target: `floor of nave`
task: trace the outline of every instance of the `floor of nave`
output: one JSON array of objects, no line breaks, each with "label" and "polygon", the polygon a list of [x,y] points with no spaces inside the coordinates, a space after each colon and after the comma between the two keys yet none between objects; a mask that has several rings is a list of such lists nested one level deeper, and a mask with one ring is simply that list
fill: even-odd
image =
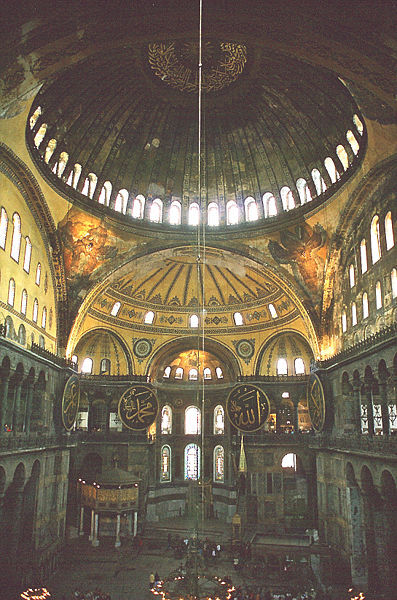
[{"label": "floor of nave", "polygon": [[[167,528],[162,529],[161,524],[157,524],[158,529],[145,536],[142,547],[125,540],[119,549],[114,548],[112,538],[102,539],[99,547],[93,548],[86,538],[71,541],[64,553],[64,559],[58,571],[48,583],[48,588],[55,600],[75,600],[74,591],[86,592],[100,589],[103,594],[109,594],[112,600],[152,600],[156,598],[149,589],[149,574],[157,571],[161,579],[177,569],[185,562],[185,558],[176,557],[174,550],[167,548]],[[309,580],[305,581],[302,577],[299,583],[288,575],[278,578],[274,573],[270,574],[261,573],[260,569],[250,569],[245,565],[237,572],[234,567],[234,553],[225,548],[218,557],[207,561],[208,575],[229,576],[235,586],[240,586],[245,591],[260,592],[259,598],[263,600],[269,598],[269,589],[274,595],[292,591],[299,598],[295,591],[310,590],[314,584]],[[228,531],[218,523],[209,523],[200,539],[207,539],[226,548]],[[172,541],[177,535],[182,541],[187,535],[186,530],[190,523],[179,520],[177,528],[173,528]],[[344,594],[333,594],[325,597],[332,599],[344,600],[348,597],[344,588]],[[317,600],[324,598],[323,593],[317,592]]]}]

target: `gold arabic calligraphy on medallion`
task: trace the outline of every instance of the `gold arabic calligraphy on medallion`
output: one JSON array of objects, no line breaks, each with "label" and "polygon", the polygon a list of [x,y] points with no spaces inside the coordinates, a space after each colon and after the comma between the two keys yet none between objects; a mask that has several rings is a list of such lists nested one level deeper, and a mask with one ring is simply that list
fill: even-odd
[{"label": "gold arabic calligraphy on medallion", "polygon": [[307,401],[309,414],[313,427],[316,431],[320,431],[324,428],[326,413],[326,408],[324,390],[322,383],[317,374],[312,373],[309,378],[307,390]]},{"label": "gold arabic calligraphy on medallion", "polygon": [[66,382],[63,393],[61,409],[62,413],[62,421],[66,430],[70,431],[74,425],[77,415],[79,406],[80,394],[80,385],[78,375],[72,375]]},{"label": "gold arabic calligraphy on medallion", "polygon": [[244,432],[254,432],[261,428],[267,420],[270,410],[269,400],[265,393],[259,388],[253,385],[249,384],[236,386],[229,394],[226,404],[226,410],[230,421],[234,427]]},{"label": "gold arabic calligraphy on medallion", "polygon": [[132,430],[143,430],[150,426],[155,421],[158,410],[158,400],[153,390],[147,386],[137,385],[129,388],[124,392],[120,399],[118,409],[119,417],[124,426]]}]

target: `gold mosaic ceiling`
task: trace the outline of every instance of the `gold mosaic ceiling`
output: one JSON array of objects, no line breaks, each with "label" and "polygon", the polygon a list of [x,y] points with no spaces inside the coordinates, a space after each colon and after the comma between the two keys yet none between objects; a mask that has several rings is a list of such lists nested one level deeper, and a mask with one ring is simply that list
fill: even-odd
[{"label": "gold mosaic ceiling", "polygon": [[275,282],[260,269],[251,264],[242,265],[240,261],[230,255],[226,255],[214,250],[207,250],[205,268],[200,264],[198,268],[194,249],[177,249],[172,255],[165,258],[162,255],[150,258],[145,269],[142,264],[138,272],[134,270],[109,287],[107,292],[117,298],[124,298],[145,305],[153,305],[176,308],[188,308],[202,305],[202,286],[204,285],[204,303],[207,308],[229,308],[237,310],[240,305],[254,305],[274,300],[280,296],[280,291]]}]

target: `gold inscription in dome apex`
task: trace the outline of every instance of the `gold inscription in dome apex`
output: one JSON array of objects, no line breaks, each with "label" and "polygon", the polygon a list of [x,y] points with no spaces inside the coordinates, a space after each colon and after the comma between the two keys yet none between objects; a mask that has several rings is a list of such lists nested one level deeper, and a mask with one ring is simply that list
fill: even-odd
[{"label": "gold inscription in dome apex", "polygon": [[[172,41],[174,42],[154,43],[148,45],[148,60],[151,68],[157,77],[172,87],[184,92],[195,92],[198,88],[198,43],[190,42],[183,43]],[[204,42],[202,50],[202,89],[206,92],[215,92],[223,89],[235,81],[242,72],[247,62],[247,49],[245,45],[228,42]]]}]

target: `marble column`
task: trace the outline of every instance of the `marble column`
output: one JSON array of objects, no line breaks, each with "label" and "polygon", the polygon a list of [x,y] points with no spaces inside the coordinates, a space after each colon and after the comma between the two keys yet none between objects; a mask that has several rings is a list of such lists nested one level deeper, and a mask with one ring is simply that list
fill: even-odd
[{"label": "marble column", "polygon": [[360,381],[356,380],[353,383],[353,418],[355,431],[358,433],[361,433],[361,411],[360,388]]},{"label": "marble column", "polygon": [[24,431],[28,434],[30,433],[31,417],[32,412],[33,392],[33,382],[31,379],[27,381],[26,402],[25,412],[24,425]]},{"label": "marble column", "polygon": [[136,511],[134,511],[134,527],[133,534],[135,538],[137,534],[138,518],[138,512]]},{"label": "marble column", "polygon": [[94,513],[94,529],[93,534],[92,545],[93,547],[97,547],[99,545],[98,532],[99,519],[99,515],[98,513]]},{"label": "marble column", "polygon": [[298,403],[299,402],[295,401],[293,403],[293,418],[294,434],[298,434],[299,432],[299,414]]},{"label": "marble column", "polygon": [[4,428],[6,422],[6,418],[8,401],[8,398],[9,376],[3,376],[0,387],[0,436],[5,433]]},{"label": "marble column", "polygon": [[79,536],[85,535],[84,534],[84,507],[83,504],[80,508],[79,523],[79,531],[78,529]]},{"label": "marble column", "polygon": [[379,382],[379,391],[381,406],[382,423],[383,435],[390,435],[390,428],[388,407],[387,394],[387,385],[386,380],[381,379]]},{"label": "marble column", "polygon": [[92,541],[93,539],[94,531],[95,513],[93,508],[91,511],[91,519],[90,530],[89,541]]},{"label": "marble column", "polygon": [[21,399],[22,381],[18,380],[16,383],[14,390],[12,406],[12,427],[14,436],[17,432],[19,427],[20,420],[21,404]]},{"label": "marble column", "polygon": [[120,535],[121,517],[121,516],[118,512],[117,516],[116,527],[116,533],[115,546],[116,548],[121,546]]}]

